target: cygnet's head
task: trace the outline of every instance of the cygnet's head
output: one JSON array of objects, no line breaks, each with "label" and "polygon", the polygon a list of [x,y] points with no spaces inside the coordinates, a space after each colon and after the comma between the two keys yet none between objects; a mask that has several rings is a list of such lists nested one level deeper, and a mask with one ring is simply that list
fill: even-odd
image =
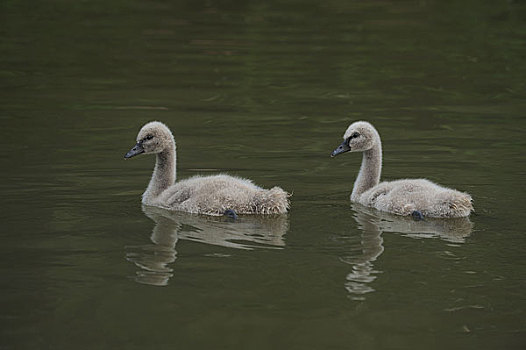
[{"label": "cygnet's head", "polygon": [[363,121],[358,121],[351,124],[345,132],[343,137],[344,141],[331,153],[331,157],[347,152],[361,152],[366,151],[374,147],[374,146],[380,139],[377,131],[370,123]]},{"label": "cygnet's head", "polygon": [[144,153],[145,154],[150,154],[159,153],[170,147],[173,147],[174,143],[173,135],[167,126],[160,122],[154,121],[146,124],[142,127],[137,136],[137,144],[123,157],[128,158]]}]

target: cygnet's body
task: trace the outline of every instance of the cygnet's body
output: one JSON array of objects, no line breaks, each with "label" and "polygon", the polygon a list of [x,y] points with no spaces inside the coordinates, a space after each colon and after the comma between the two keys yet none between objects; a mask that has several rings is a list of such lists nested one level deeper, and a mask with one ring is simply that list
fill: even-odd
[{"label": "cygnet's body", "polygon": [[142,197],[142,204],[168,209],[208,215],[222,215],[227,211],[233,211],[238,214],[277,214],[286,213],[289,207],[288,193],[278,187],[267,190],[256,185],[247,179],[221,174],[210,176],[195,176],[176,183],[176,149],[174,137],[168,127],[160,122],[151,122],[144,125],[139,132],[137,138],[137,144],[124,157],[129,158],[142,153],[149,154],[156,154],[156,164],[149,184]]},{"label": "cygnet's body", "polygon": [[362,164],[351,195],[351,201],[383,211],[401,215],[413,215],[440,218],[468,216],[473,209],[471,195],[440,186],[426,179],[405,179],[379,183],[380,179],[382,163],[382,149],[380,137],[376,129],[369,122],[359,121],[350,125],[344,135],[344,142],[332,153],[332,157],[345,152],[363,152]]}]

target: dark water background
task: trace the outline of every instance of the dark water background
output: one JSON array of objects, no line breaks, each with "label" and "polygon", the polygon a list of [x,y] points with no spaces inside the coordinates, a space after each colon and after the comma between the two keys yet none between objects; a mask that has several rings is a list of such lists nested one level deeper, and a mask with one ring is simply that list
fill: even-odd
[{"label": "dark water background", "polygon": [[[0,193],[2,201],[0,240],[1,349],[235,349],[523,349],[526,345],[525,248],[524,215],[526,75],[526,4],[521,1],[69,1],[2,1],[0,5]],[[251,178],[264,187],[279,185],[293,194],[291,214],[277,218],[243,218],[237,223],[140,207],[140,195],[146,186],[154,162],[151,156],[123,161],[142,123],[160,119],[173,129],[178,145],[178,177],[224,172]],[[422,177],[471,193],[477,213],[468,220],[415,222],[350,205],[349,194],[361,160],[358,154],[329,158],[349,123],[361,119],[374,123],[382,136],[384,151],[383,178]]]}]

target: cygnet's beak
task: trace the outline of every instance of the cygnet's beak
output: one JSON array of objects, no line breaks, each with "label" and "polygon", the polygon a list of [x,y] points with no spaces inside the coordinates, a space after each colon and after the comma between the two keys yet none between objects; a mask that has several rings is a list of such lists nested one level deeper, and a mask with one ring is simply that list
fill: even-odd
[{"label": "cygnet's beak", "polygon": [[331,154],[331,158],[343,153],[350,151],[351,149],[348,144],[348,139],[345,139]]},{"label": "cygnet's beak", "polygon": [[145,151],[142,145],[142,141],[139,141],[131,150],[124,155],[124,158],[127,159],[135,156],[145,152]]}]

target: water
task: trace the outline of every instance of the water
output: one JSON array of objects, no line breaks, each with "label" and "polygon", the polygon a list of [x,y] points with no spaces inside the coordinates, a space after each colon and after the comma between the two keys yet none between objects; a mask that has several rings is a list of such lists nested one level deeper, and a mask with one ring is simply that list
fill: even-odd
[{"label": "water", "polygon": [[[9,0],[2,3],[0,72],[2,201],[1,287],[1,349],[142,348],[357,348],[361,349],[426,348],[520,349],[526,344],[524,230],[524,141],[526,7],[520,1],[316,2],[158,1],[22,2]],[[140,199],[154,163],[150,157],[122,160],[143,122],[161,119],[173,129],[178,143],[178,177],[225,172],[250,178],[264,187],[279,185],[293,194],[290,214],[279,218],[243,218],[236,222],[140,207]],[[466,220],[414,222],[349,204],[348,196],[361,160],[355,153],[329,159],[350,121],[365,119],[377,125],[384,144],[383,178],[422,177],[471,193],[477,213]]]}]

